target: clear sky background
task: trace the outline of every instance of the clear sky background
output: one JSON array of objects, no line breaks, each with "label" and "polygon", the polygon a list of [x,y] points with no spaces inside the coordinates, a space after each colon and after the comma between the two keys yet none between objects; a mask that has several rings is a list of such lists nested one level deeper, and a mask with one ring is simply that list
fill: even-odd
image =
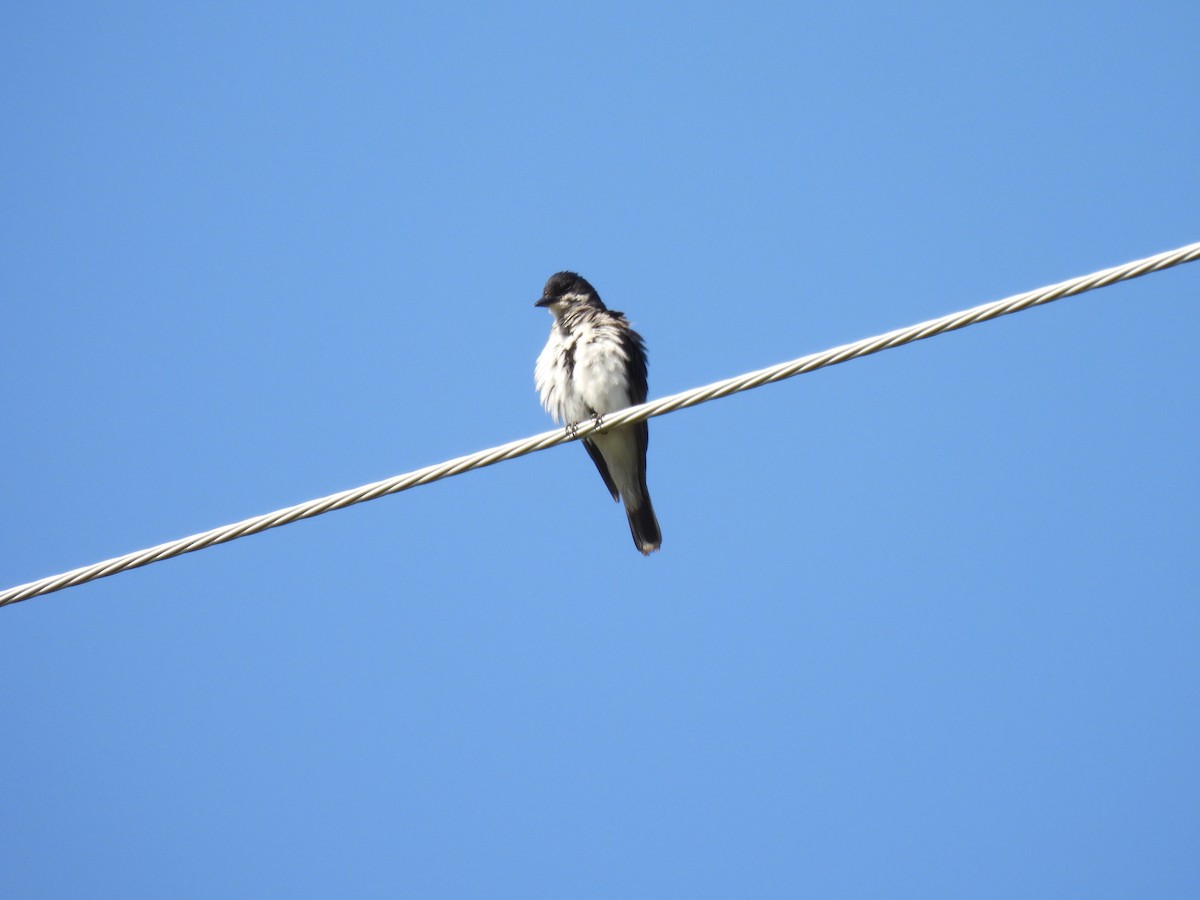
[{"label": "clear sky background", "polygon": [[[1,610],[0,892],[4,897],[419,896],[1195,897],[1200,894],[1200,384],[1200,265],[1192,265],[651,421],[650,484],[665,536],[662,552],[642,559],[584,450],[571,445]],[[18,584],[548,429],[531,380],[551,319],[531,305],[551,272],[577,269],[647,337],[652,398],[1200,240],[1200,4],[592,4],[8,4],[0,15],[3,345],[0,588]]]}]

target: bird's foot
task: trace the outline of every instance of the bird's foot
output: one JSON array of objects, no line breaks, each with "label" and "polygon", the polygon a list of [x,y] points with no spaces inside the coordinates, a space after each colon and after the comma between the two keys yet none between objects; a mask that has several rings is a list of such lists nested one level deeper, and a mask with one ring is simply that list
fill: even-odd
[{"label": "bird's foot", "polygon": [[578,435],[578,423],[574,422],[568,422],[565,426],[566,433],[569,439],[575,439]]},{"label": "bird's foot", "polygon": [[603,415],[594,411],[591,416],[593,423],[594,423],[596,432],[603,433]]}]

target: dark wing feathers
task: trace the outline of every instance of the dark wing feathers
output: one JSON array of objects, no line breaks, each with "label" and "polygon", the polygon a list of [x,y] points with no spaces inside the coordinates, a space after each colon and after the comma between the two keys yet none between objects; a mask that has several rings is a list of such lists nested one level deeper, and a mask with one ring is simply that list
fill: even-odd
[{"label": "dark wing feathers", "polygon": [[618,329],[618,338],[621,349],[629,362],[629,371],[631,395],[630,399],[632,404],[639,404],[645,402],[647,394],[647,357],[644,342],[640,335],[630,327],[624,315],[618,312],[612,312],[622,327]]},{"label": "dark wing feathers", "polygon": [[610,492],[614,501],[619,500],[619,493],[608,469],[607,464],[598,448],[587,438],[583,438],[581,442],[596,466],[607,488]]},{"label": "dark wing feathers", "polygon": [[[622,313],[614,313],[624,326],[619,332],[619,340],[621,348],[629,362],[630,398],[631,404],[636,405],[646,402],[648,390],[648,374],[647,355],[644,342],[641,336],[629,326],[627,320]],[[634,426],[643,476],[646,468],[646,454],[648,446],[648,424],[644,421]]]}]

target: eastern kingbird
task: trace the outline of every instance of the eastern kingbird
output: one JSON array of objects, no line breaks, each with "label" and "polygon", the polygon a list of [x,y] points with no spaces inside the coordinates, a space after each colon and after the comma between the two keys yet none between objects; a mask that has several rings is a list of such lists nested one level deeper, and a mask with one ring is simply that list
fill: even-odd
[{"label": "eastern kingbird", "polygon": [[[574,272],[559,272],[550,278],[535,306],[549,309],[554,318],[548,341],[538,358],[535,370],[535,381],[543,407],[559,422],[571,427],[587,419],[596,418],[647,400],[647,364],[644,343],[621,312],[608,310],[591,284]],[[614,500],[623,499],[635,545],[645,556],[661,547],[661,534],[645,481],[648,425],[644,422],[593,433],[581,440]]]}]

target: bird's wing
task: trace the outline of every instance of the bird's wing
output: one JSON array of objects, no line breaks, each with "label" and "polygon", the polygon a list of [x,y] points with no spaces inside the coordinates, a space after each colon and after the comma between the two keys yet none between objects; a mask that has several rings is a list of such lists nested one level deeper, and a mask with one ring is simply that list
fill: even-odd
[{"label": "bird's wing", "polygon": [[610,473],[606,462],[598,447],[588,438],[583,438],[581,442],[596,466],[607,488],[616,502],[619,498],[619,493]]}]

